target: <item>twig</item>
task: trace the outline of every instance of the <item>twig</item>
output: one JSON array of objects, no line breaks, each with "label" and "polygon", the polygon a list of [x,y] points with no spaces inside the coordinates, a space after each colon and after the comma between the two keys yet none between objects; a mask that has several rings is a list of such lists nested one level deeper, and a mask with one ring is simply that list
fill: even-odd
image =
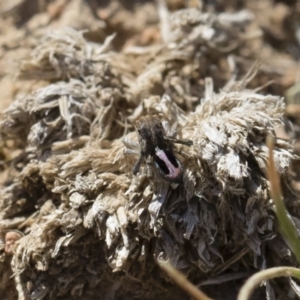
[{"label": "twig", "polygon": [[188,281],[186,277],[173,267],[169,262],[162,259],[158,259],[159,266],[173,279],[176,283],[196,300],[213,300],[207,296],[194,285],[189,281]]}]

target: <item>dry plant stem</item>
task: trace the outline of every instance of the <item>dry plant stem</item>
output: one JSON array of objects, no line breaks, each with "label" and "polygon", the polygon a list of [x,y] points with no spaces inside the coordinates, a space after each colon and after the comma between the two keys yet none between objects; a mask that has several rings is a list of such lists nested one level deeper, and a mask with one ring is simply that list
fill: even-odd
[{"label": "dry plant stem", "polygon": [[269,149],[269,157],[268,176],[270,183],[270,192],[276,208],[276,214],[279,221],[280,227],[289,244],[290,247],[296,257],[298,262],[300,262],[300,246],[299,237],[296,229],[290,220],[286,212],[285,204],[284,204],[281,190],[280,179],[275,166],[273,153],[274,145],[274,138],[270,134],[267,138],[267,145]]},{"label": "dry plant stem", "polygon": [[163,260],[159,260],[159,265],[176,283],[190,295],[195,299],[198,300],[213,300],[207,296],[189,281],[188,281],[186,277],[178,271],[168,262]]},{"label": "dry plant stem", "polygon": [[291,267],[273,267],[275,268],[270,268],[259,272],[249,278],[243,286],[240,291],[237,300],[245,300],[249,299],[251,295],[255,288],[261,284],[266,280],[271,279],[282,276],[289,277],[293,277],[300,278],[300,269],[295,268]]}]

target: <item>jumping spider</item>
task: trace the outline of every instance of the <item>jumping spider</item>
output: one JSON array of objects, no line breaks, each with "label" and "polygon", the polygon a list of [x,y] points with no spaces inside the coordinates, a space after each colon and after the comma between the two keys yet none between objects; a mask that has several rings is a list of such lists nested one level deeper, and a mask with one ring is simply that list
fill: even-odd
[{"label": "jumping spider", "polygon": [[146,163],[147,176],[152,177],[152,167],[153,163],[159,174],[163,179],[169,182],[180,183],[182,179],[183,171],[182,165],[175,155],[174,152],[174,143],[178,143],[190,146],[194,143],[190,140],[176,139],[176,128],[169,128],[168,122],[164,121],[163,122],[158,118],[154,116],[146,116],[140,118],[136,123],[136,129],[138,133],[138,144],[132,141],[124,140],[125,145],[130,147],[139,148],[139,152],[133,150],[127,149],[126,153],[139,153],[139,157],[132,170],[132,171],[135,176],[138,172],[142,163]]}]

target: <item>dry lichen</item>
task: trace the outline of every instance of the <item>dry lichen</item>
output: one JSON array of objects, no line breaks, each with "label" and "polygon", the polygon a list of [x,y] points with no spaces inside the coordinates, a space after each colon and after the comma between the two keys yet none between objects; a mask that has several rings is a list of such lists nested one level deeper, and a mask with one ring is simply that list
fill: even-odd
[{"label": "dry lichen", "polygon": [[[175,12],[170,18],[170,22],[161,22],[164,42],[156,47],[127,49],[119,53],[109,50],[113,35],[100,45],[86,41],[80,32],[70,29],[53,32],[43,38],[30,59],[21,65],[21,76],[54,81],[28,95],[19,95],[1,117],[0,129],[4,142],[13,139],[22,152],[12,166],[17,162],[20,173],[1,190],[1,227],[14,226],[26,234],[18,242],[11,263],[19,299],[73,299],[77,297],[93,300],[101,290],[104,299],[112,299],[118,296],[152,299],[159,295],[168,295],[172,289],[164,290],[167,283],[161,280],[164,276],[158,269],[155,262],[158,257],[164,256],[177,268],[188,274],[192,280],[203,280],[217,274],[253,269],[261,269],[276,264],[281,258],[275,250],[281,248],[289,252],[281,237],[275,220],[266,177],[267,149],[265,142],[267,134],[275,134],[274,128],[282,124],[284,103],[282,98],[246,89],[247,78],[240,82],[233,79],[218,93],[213,93],[213,83],[219,86],[228,78],[211,79],[215,73],[212,61],[228,59],[232,52],[238,54],[245,45],[245,29],[252,15],[244,11],[239,14],[208,14],[194,8]],[[133,125],[138,118],[145,115],[158,115],[172,125],[176,123],[179,137],[193,140],[193,147],[178,147],[178,156],[184,167],[183,184],[173,185],[157,178],[147,178],[142,169],[138,176],[133,176],[131,171],[135,158],[124,154],[126,140],[138,140]],[[275,153],[276,164],[283,183],[287,203],[298,225],[296,196],[291,192],[288,168],[292,153],[289,141],[277,139]],[[14,223],[21,214],[28,217]],[[138,67],[132,63],[135,59],[142,62]],[[266,262],[266,251],[272,253]],[[162,5],[161,14],[167,13]],[[267,294],[273,289],[268,285]]]}]

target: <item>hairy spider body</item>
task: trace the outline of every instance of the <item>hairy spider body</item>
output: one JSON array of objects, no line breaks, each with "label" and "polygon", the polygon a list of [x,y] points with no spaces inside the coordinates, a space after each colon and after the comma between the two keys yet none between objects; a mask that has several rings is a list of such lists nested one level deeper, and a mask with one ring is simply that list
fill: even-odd
[{"label": "hairy spider body", "polygon": [[161,177],[167,181],[170,182],[180,183],[182,179],[183,171],[182,165],[175,155],[174,152],[174,147],[173,143],[179,143],[187,145],[191,145],[193,141],[187,140],[181,140],[174,138],[176,131],[167,129],[167,122],[162,123],[156,116],[146,116],[139,119],[136,123],[136,127],[139,137],[138,135],[140,150],[140,156],[133,168],[133,174],[136,175],[140,168],[141,164],[145,161],[147,165],[147,175],[152,176],[151,168],[153,163]]}]

